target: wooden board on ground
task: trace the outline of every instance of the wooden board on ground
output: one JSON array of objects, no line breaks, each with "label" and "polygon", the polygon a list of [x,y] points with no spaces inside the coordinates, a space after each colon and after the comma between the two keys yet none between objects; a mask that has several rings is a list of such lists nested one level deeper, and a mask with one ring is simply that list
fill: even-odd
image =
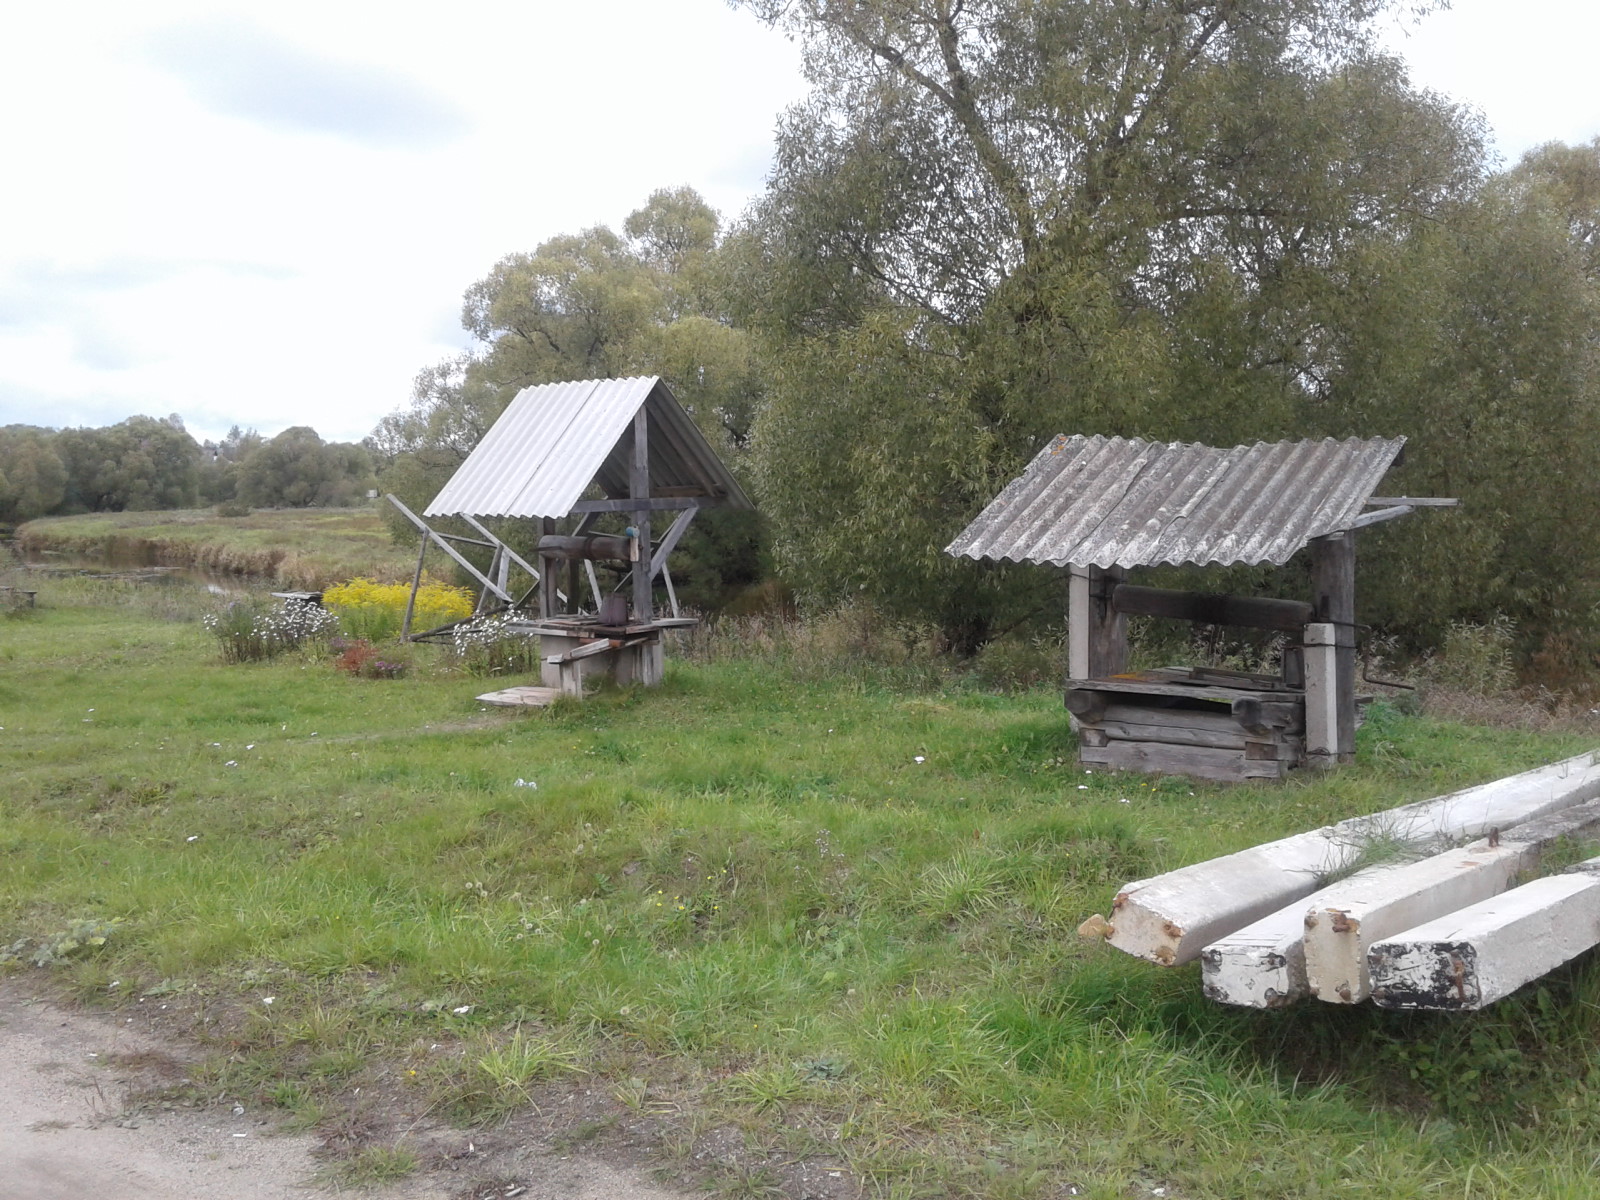
[{"label": "wooden board on ground", "polygon": [[483,703],[496,706],[517,707],[546,707],[553,703],[562,693],[558,688],[538,686],[518,686],[477,696],[477,700]]}]

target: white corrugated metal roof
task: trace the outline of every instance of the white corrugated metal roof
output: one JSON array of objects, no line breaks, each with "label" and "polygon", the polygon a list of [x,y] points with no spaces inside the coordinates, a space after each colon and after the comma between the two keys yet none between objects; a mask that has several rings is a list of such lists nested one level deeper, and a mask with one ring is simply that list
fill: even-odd
[{"label": "white corrugated metal roof", "polygon": [[1047,445],[946,550],[954,556],[1067,566],[1128,567],[1167,564],[1282,564],[1313,538],[1342,530],[1359,515],[1402,449],[1404,437],[1264,443],[1220,449],[1199,444],[1159,443],[1117,437],[1062,435]]},{"label": "white corrugated metal roof", "polygon": [[649,456],[652,492],[704,497],[707,503],[752,508],[748,498],[687,413],[657,376],[544,384],[523,389],[425,510],[425,516],[563,517],[594,482],[611,498],[628,497],[631,422],[641,406],[646,406],[650,423]]}]

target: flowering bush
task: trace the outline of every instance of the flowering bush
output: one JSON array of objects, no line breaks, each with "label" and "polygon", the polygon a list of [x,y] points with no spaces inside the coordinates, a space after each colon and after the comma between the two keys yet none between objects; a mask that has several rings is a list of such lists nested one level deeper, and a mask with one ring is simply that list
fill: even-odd
[{"label": "flowering bush", "polygon": [[356,676],[374,679],[395,679],[403,677],[409,667],[409,662],[395,656],[381,656],[379,650],[364,640],[334,639],[339,655],[335,662],[336,668]]},{"label": "flowering bush", "polygon": [[218,640],[224,662],[239,663],[269,659],[285,651],[300,647],[308,641],[331,632],[337,625],[337,618],[323,607],[300,601],[289,601],[279,605],[262,599],[250,598],[231,602],[221,609],[203,616],[203,624]]},{"label": "flowering bush", "polygon": [[[359,577],[325,590],[322,602],[326,608],[337,614],[341,628],[352,636],[375,642],[398,637],[411,589],[407,583],[381,584],[367,578]],[[475,600],[468,590],[425,577],[417,592],[412,624],[413,630],[425,630],[472,616]]]},{"label": "flowering bush", "polygon": [[515,631],[513,624],[518,618],[510,614],[498,614],[479,618],[457,627],[452,632],[452,644],[458,663],[473,675],[523,674],[538,670],[539,663],[537,638]]}]

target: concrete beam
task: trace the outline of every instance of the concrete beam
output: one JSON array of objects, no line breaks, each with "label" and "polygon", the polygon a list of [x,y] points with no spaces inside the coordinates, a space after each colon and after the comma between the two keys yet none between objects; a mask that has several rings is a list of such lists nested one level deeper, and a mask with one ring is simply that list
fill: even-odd
[{"label": "concrete beam", "polygon": [[1360,880],[1350,879],[1305,914],[1305,963],[1308,992],[1331,1003],[1360,1003],[1372,994],[1368,950],[1377,942],[1505,892],[1518,872],[1534,867],[1544,847],[1558,838],[1580,834],[1600,826],[1600,800],[1591,800],[1534,821],[1530,821],[1459,850],[1450,851]]},{"label": "concrete beam", "polygon": [[1262,845],[1124,885],[1113,902],[1108,941],[1118,949],[1163,965],[1175,965],[1194,960],[1205,946],[1318,891],[1329,875],[1346,867],[1360,848],[1377,837],[1398,837],[1415,844],[1454,842],[1481,835],[1600,795],[1600,769],[1593,751],[1532,771]]},{"label": "concrete beam", "polygon": [[1373,1001],[1382,1008],[1464,1011],[1484,1008],[1600,943],[1600,857],[1582,863],[1570,873],[1546,877],[1373,943],[1368,952]]}]

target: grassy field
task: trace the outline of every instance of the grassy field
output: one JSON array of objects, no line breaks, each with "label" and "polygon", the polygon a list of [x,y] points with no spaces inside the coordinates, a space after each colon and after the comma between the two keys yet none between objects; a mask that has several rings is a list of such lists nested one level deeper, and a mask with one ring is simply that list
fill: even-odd
[{"label": "grassy field", "polygon": [[[363,679],[334,670],[324,652],[227,667],[191,604],[114,584],[43,581],[37,610],[0,618],[0,945],[11,965],[99,1005],[169,1004],[212,1055],[195,1088],[277,1105],[304,1127],[340,1127],[355,1087],[431,1117],[477,1126],[511,1120],[582,1085],[605,1103],[568,1136],[601,1147],[617,1120],[649,1117],[656,1164],[726,1196],[797,1195],[803,1164],[839,1172],[832,1195],[1042,1197],[1591,1197],[1600,1136],[1600,969],[1587,959],[1486,1013],[1455,1018],[1305,1004],[1282,1013],[1239,1012],[1203,1002],[1194,968],[1164,971],[1077,939],[1074,928],[1127,880],[1351,815],[1442,792],[1590,748],[1587,739],[1437,723],[1381,706],[1361,732],[1360,765],[1333,776],[1239,789],[1082,771],[1054,689],[997,695],[957,676],[921,686],[902,668],[796,637],[699,642],[695,661],[671,660],[665,685],[649,692],[612,691],[540,712],[485,711],[473,698],[487,683],[419,653],[404,679]],[[405,1140],[377,1121],[343,1143],[350,1162],[407,1167]],[[736,1149],[704,1157],[713,1133]]]},{"label": "grassy field", "polygon": [[26,552],[57,551],[103,557],[111,563],[154,564],[248,574],[279,587],[313,589],[359,576],[386,579],[409,578],[415,562],[415,549],[395,546],[375,507],[354,508],[258,510],[241,517],[219,517],[213,509],[180,511],[103,513],[37,519],[18,528],[17,541]]}]

